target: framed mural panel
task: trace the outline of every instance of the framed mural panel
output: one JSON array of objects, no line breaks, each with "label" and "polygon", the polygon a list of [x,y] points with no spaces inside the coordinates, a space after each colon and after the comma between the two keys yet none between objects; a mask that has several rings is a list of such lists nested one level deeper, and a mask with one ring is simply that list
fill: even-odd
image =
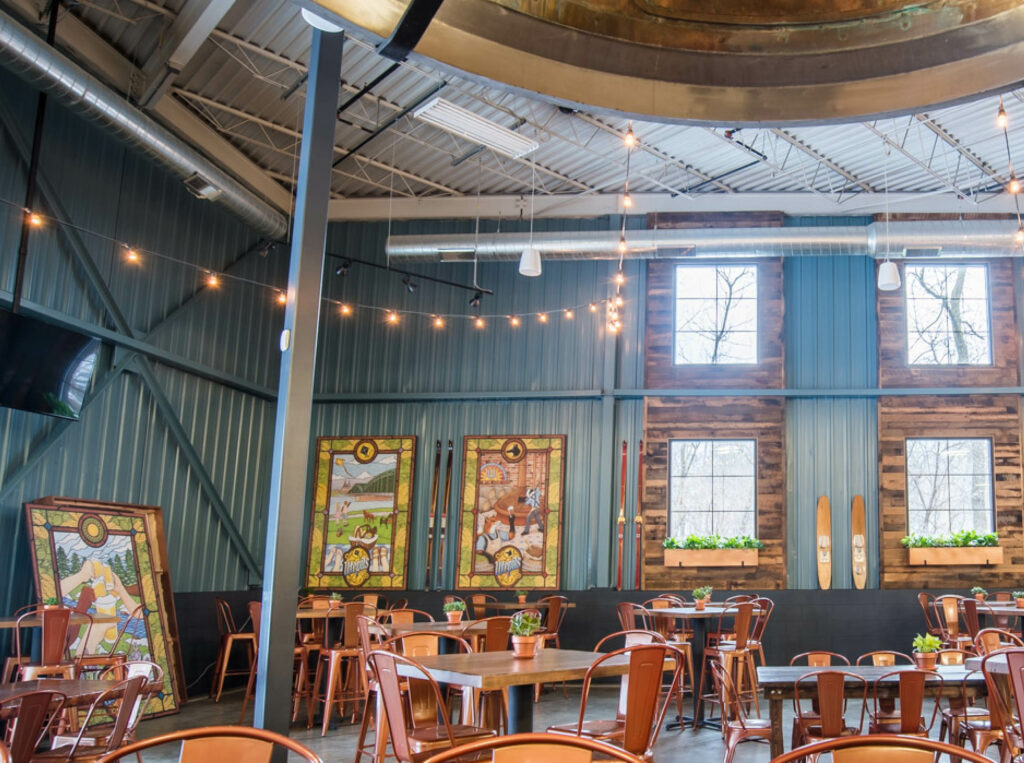
[{"label": "framed mural panel", "polygon": [[306,587],[312,589],[360,588],[406,589],[409,529],[416,438],[412,436],[318,438],[306,581]]},{"label": "framed mural panel", "polygon": [[558,589],[560,581],[560,559],[566,440],[564,435],[465,437],[464,444],[457,585],[461,589]]},{"label": "framed mural panel", "polygon": [[35,571],[36,589],[41,601],[56,597],[62,604],[88,613],[117,616],[118,623],[95,624],[89,632],[84,625],[69,646],[71,654],[110,654],[122,628],[124,633],[115,651],[130,659],[152,660],[164,670],[164,687],[148,700],[144,714],[149,717],[176,712],[184,701],[184,683],[161,511],[159,507],[112,503],[50,496],[25,504]]}]

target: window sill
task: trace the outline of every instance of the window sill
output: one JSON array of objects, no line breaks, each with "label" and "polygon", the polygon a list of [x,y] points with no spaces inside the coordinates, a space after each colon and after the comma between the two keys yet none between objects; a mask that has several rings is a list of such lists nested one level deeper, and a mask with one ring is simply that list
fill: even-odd
[{"label": "window sill", "polygon": [[696,568],[701,567],[758,567],[759,549],[664,549],[664,565],[670,567]]},{"label": "window sill", "polygon": [[908,549],[909,565],[914,566],[977,566],[1003,564],[1004,555],[1003,548],[999,546],[980,546],[976,547],[911,548]]}]

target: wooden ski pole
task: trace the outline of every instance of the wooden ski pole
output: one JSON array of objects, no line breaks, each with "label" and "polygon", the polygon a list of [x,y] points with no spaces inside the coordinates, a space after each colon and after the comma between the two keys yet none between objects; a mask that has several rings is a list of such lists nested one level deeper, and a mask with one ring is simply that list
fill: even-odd
[{"label": "wooden ski pole", "polygon": [[635,552],[634,556],[635,572],[634,588],[640,590],[642,582],[642,566],[643,562],[642,551],[643,521],[642,509],[643,499],[643,455],[644,451],[643,440],[639,440],[638,445],[637,490],[637,500],[634,519],[635,531]]},{"label": "wooden ski pole", "polygon": [[623,576],[623,557],[625,517],[626,478],[627,460],[627,443],[624,439],[622,443],[622,458],[621,471],[619,512],[617,520],[618,530],[618,550],[617,573],[617,590],[622,590]]},{"label": "wooden ski pole", "polygon": [[425,589],[429,590],[432,582],[434,563],[434,548],[435,516],[439,484],[441,459],[441,440],[435,440],[435,454],[433,474],[430,497],[427,544]]}]

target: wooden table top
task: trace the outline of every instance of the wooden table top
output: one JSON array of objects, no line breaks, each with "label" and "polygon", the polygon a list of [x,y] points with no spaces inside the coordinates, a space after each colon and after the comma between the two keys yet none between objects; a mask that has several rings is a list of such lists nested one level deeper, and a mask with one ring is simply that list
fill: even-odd
[{"label": "wooden table top", "polygon": [[[656,609],[651,608],[645,609],[649,614],[676,617],[683,617],[697,619],[715,618],[719,617],[728,605],[724,603],[708,603],[703,610],[697,610],[694,606],[660,608]],[[755,608],[751,614],[757,615],[761,611]]]},{"label": "wooden table top", "polygon": [[[118,682],[111,680],[89,679],[39,679],[0,685],[0,704],[23,693],[48,690],[60,692],[67,697],[66,704],[72,706],[80,706],[90,704],[105,691],[114,686]],[[152,681],[146,689],[146,693],[152,693],[160,690],[162,683]]]},{"label": "wooden table top", "polygon": [[333,619],[345,617],[345,611],[344,607],[329,608],[331,609],[321,608],[303,608],[297,609],[296,616],[297,619],[318,619],[329,618]]},{"label": "wooden table top", "polygon": [[1000,603],[980,602],[977,611],[979,616],[989,615],[993,615],[1009,617],[1017,617],[1024,616],[1024,608],[1019,608],[1012,604]]},{"label": "wooden table top", "polygon": [[386,623],[381,623],[381,627],[393,635],[398,635],[426,631],[439,631],[455,635],[459,635],[464,629],[479,621],[471,620],[464,620],[459,623],[450,623],[445,620],[432,622],[419,621],[411,623],[397,624]]},{"label": "wooden table top", "polygon": [[[418,660],[437,682],[484,689],[496,689],[519,685],[582,679],[590,666],[601,654],[589,651],[558,649],[539,649],[536,657],[529,659],[514,659],[512,651],[484,652],[430,656]],[[606,662],[593,674],[598,677],[621,675],[629,671],[628,656],[622,655]],[[400,676],[415,677],[422,675],[412,666],[400,662],[397,667]],[[666,671],[674,668],[674,662],[669,658],[665,664]]]},{"label": "wooden table top", "polygon": [[[988,665],[989,670],[994,673],[1007,674],[1008,670],[1007,662],[1005,656],[1001,655],[997,655],[989,660]],[[982,657],[978,656],[965,659],[964,667],[970,670],[982,671]]]},{"label": "wooden table top", "polygon": [[[119,617],[115,615],[104,615],[96,614],[91,616],[93,624],[111,624],[119,622]],[[69,621],[70,625],[85,625],[90,622],[88,617],[78,613],[71,614]],[[0,618],[0,629],[13,629],[17,627],[18,618],[10,617]],[[37,617],[25,618],[22,622],[22,627],[41,627],[41,619]]]},{"label": "wooden table top", "polygon": [[[548,602],[543,602],[534,601],[525,603],[511,602],[487,602],[483,605],[488,609],[502,611],[517,611],[527,609],[536,609],[547,608]],[[563,605],[566,608],[575,608],[577,604],[570,602]],[[471,603],[467,602],[467,607],[473,607]]]},{"label": "wooden table top", "polygon": [[[871,684],[884,675],[905,670],[914,670],[915,666],[903,664],[894,666],[850,666],[838,665],[822,668],[816,668],[804,665],[796,666],[763,666],[757,668],[758,685],[767,691],[783,691],[788,690],[791,695],[795,680],[806,674],[826,670],[835,670],[859,675]],[[936,673],[944,680],[947,689],[952,687],[958,690],[965,678],[968,685],[984,686],[984,678],[980,673],[967,677],[972,670],[966,665],[938,666]],[[891,676],[880,685],[898,683],[898,676]],[[807,680],[808,685],[814,684],[812,680]]]}]

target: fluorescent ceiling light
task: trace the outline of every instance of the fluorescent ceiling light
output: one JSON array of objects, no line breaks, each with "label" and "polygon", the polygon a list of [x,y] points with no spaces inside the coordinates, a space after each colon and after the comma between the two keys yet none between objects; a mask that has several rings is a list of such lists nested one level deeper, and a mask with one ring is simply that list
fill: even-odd
[{"label": "fluorescent ceiling light", "polygon": [[539,143],[454,104],[440,97],[436,97],[414,110],[413,116],[434,126],[513,158],[519,158],[539,148]]},{"label": "fluorescent ceiling light", "polygon": [[344,28],[329,20],[317,13],[306,8],[301,8],[301,17],[310,25],[324,32],[333,33],[341,32]]}]

